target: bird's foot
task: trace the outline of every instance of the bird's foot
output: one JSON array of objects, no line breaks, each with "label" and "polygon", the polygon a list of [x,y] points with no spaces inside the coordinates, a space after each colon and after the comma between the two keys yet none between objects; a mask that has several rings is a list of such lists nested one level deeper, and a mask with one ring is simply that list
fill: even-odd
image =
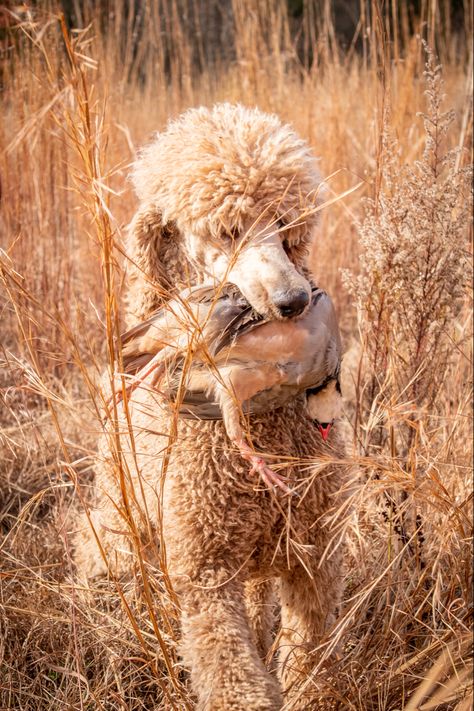
[{"label": "bird's foot", "polygon": [[290,489],[284,480],[284,478],[269,467],[263,458],[254,452],[245,440],[241,439],[235,442],[239,450],[242,457],[252,465],[251,469],[251,473],[258,473],[269,488],[274,489],[276,486],[286,493],[291,495],[295,493],[292,489]]}]

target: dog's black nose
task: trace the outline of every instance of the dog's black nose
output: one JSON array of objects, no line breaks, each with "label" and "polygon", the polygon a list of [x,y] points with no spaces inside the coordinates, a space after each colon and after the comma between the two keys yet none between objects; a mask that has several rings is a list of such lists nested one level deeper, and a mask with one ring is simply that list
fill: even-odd
[{"label": "dog's black nose", "polygon": [[305,289],[292,289],[288,291],[277,295],[273,302],[280,312],[283,317],[294,317],[302,313],[309,303],[309,296]]}]

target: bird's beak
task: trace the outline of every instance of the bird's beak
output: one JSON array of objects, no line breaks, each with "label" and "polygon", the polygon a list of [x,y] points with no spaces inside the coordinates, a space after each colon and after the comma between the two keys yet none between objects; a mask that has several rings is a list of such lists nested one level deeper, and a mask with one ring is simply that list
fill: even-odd
[{"label": "bird's beak", "polygon": [[320,424],[322,423],[317,423],[317,427],[324,441],[326,441],[329,435],[329,433],[332,427],[332,423],[328,423],[324,425]]}]

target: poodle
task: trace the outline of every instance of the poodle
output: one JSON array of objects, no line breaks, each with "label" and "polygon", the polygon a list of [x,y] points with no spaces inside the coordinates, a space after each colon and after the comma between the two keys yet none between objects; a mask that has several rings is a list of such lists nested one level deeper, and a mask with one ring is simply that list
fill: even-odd
[{"label": "poodle", "polygon": [[[140,386],[131,394],[126,414],[121,415],[124,430],[132,423],[128,446],[121,444],[121,467],[103,437],[100,468],[97,474],[93,534],[87,525],[78,536],[76,559],[82,574],[92,577],[112,568],[119,573],[130,569],[138,535],[144,556],[159,534],[165,548],[160,554],[181,609],[182,658],[190,673],[198,711],[275,711],[283,706],[283,692],[287,690],[293,708],[310,708],[298,685],[315,666],[317,647],[334,620],[342,589],[342,545],[329,552],[335,535],[327,521],[337,508],[344,477],[342,437],[336,421],[325,442],[310,418],[302,394],[276,410],[247,416],[253,446],[284,467],[287,482],[305,481],[302,497],[288,496],[258,483],[236,447],[229,440],[222,422],[200,421],[173,416],[156,389]],[[322,180],[307,144],[275,116],[238,105],[220,104],[211,109],[191,109],[170,124],[137,158],[133,175],[140,206],[131,224],[127,247],[131,265],[128,277],[126,321],[130,327],[144,320],[181,290],[203,282],[233,283],[258,313],[277,322],[303,317],[311,302],[311,286],[306,261],[322,199]],[[273,591],[280,601],[280,629],[274,642]],[[267,668],[264,660],[272,643],[278,648],[275,672]],[[123,533],[128,516],[132,516],[134,536]]]}]

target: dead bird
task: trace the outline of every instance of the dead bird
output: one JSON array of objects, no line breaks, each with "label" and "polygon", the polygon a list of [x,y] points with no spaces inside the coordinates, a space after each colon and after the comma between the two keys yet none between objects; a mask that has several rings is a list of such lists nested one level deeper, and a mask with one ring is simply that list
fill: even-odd
[{"label": "dead bird", "polygon": [[[268,411],[279,407],[300,393],[307,391],[308,412],[312,418],[323,425],[331,382],[338,382],[342,349],[335,311],[330,298],[323,290],[313,287],[310,307],[301,318],[281,321],[265,319],[254,310],[235,287],[227,285],[219,292],[211,285],[202,285],[184,291],[144,322],[127,331],[121,338],[123,371],[134,379],[128,389],[129,394],[149,377],[152,388],[160,382],[160,391],[176,407],[181,417],[205,420],[223,420],[229,438],[267,483],[290,492],[282,477],[271,470],[262,458],[252,450],[244,436],[241,415]],[[325,441],[330,431],[318,428]]]}]

